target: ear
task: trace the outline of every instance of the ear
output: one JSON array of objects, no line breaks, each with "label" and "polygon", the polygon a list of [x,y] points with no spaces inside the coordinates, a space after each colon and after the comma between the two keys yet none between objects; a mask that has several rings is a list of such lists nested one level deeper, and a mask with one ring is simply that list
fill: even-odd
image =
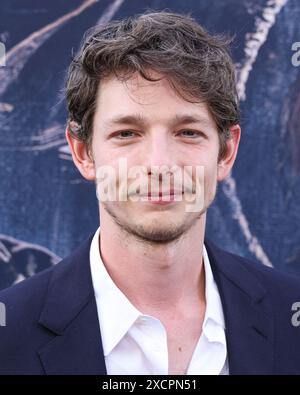
[{"label": "ear", "polygon": [[92,157],[90,157],[87,151],[86,143],[83,142],[73,137],[73,136],[69,129],[69,126],[67,126],[66,131],[66,137],[72,156],[73,161],[75,165],[81,174],[86,180],[93,181],[95,180],[95,165]]},{"label": "ear", "polygon": [[236,158],[237,153],[240,140],[241,130],[241,129],[239,125],[235,125],[229,128],[231,137],[227,140],[227,150],[226,155],[222,158],[218,164],[217,176],[217,180],[220,181],[224,180],[229,174],[232,168]]}]

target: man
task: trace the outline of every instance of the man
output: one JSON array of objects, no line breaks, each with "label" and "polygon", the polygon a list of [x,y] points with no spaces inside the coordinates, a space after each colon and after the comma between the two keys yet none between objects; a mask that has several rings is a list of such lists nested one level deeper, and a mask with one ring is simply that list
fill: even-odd
[{"label": "man", "polygon": [[204,241],[207,210],[215,197],[217,184],[229,174],[236,158],[240,137],[240,131],[234,69],[225,41],[206,32],[190,17],[164,12],[154,12],[96,27],[87,34],[69,70],[66,90],[69,118],[66,134],[74,162],[83,177],[96,183],[101,225],[97,232],[72,254],[54,267],[0,293],[0,300],[6,307],[7,325],[1,328],[0,349],[0,373],[8,374],[300,374],[300,356],[297,345],[300,340],[300,331],[292,317],[294,303],[300,300],[300,283],[297,279],[221,250],[208,240]]}]

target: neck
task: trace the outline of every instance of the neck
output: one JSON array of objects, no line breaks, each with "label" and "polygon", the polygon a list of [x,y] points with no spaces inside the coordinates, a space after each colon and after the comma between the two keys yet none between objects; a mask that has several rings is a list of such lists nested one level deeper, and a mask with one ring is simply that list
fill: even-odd
[{"label": "neck", "polygon": [[183,310],[188,306],[205,303],[205,276],[203,266],[203,248],[206,213],[178,240],[173,242],[159,245],[151,245],[142,242],[128,233],[124,235],[124,230],[119,227],[104,210],[101,214],[101,228],[99,245],[103,262],[110,276],[117,286],[126,296],[136,308],[145,314],[150,314],[158,311],[162,313],[173,311]]}]

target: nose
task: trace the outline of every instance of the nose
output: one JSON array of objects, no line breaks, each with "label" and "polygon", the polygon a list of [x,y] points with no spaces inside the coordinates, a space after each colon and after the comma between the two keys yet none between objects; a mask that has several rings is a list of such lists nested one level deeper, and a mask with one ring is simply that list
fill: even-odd
[{"label": "nose", "polygon": [[[169,190],[170,187],[174,186],[175,180],[174,176],[178,173],[179,163],[177,163],[178,157],[176,150],[176,145],[167,131],[156,129],[149,137],[145,147],[144,158],[144,166],[146,166],[149,183],[149,188],[153,188],[154,192],[159,187],[160,191],[165,190]],[[176,184],[176,188],[180,189],[181,185]]]},{"label": "nose", "polygon": [[144,163],[146,166],[149,174],[154,167],[160,167],[167,166],[170,170],[176,163],[176,154],[170,137],[166,131],[162,130],[157,130],[152,133],[148,140],[146,144],[144,155]]}]

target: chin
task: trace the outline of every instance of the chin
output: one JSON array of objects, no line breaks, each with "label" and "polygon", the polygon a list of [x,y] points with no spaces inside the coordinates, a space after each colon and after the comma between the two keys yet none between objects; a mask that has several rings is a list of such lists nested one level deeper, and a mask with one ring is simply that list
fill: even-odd
[{"label": "chin", "polygon": [[[147,221],[140,223],[128,224],[127,229],[131,234],[146,242],[154,243],[158,244],[171,242],[176,240],[180,238],[186,231],[190,227],[185,224],[179,223],[175,224],[174,222],[163,220],[161,217],[157,220]],[[164,221],[160,222],[157,221]]]}]

